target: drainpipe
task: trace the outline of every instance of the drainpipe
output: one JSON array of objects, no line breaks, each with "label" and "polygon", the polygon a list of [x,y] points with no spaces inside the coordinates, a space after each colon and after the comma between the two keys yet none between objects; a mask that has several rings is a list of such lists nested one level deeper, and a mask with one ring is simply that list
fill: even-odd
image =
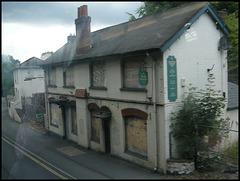
[{"label": "drainpipe", "polygon": [[156,101],[157,103],[156,96],[156,58],[151,56],[147,53],[146,55],[152,59],[153,71],[153,96],[154,112],[154,119],[155,131],[154,129],[155,137],[155,166],[154,170],[157,171],[158,169],[158,132],[157,115],[157,108]]},{"label": "drainpipe", "polygon": [[[50,128],[49,123],[50,125],[49,121],[49,117],[50,113],[49,115],[48,105],[48,101],[47,96],[48,98],[47,93],[48,89],[47,88],[47,79],[48,81],[47,76],[48,68],[44,67],[43,66],[44,80],[45,96],[45,111],[44,122],[45,130],[47,129],[46,133],[47,132],[49,131],[49,126]],[[45,119],[47,119],[47,125],[45,125],[46,121],[45,123]]]}]

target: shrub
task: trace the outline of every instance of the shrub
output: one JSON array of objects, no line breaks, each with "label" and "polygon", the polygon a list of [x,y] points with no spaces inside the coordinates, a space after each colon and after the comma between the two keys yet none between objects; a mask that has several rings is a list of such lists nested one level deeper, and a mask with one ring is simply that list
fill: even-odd
[{"label": "shrub", "polygon": [[[190,85],[189,91],[183,95],[182,102],[182,106],[178,112],[172,113],[171,118],[172,122],[170,126],[172,134],[176,141],[179,152],[182,158],[187,159],[195,159],[195,165],[197,161],[197,153],[200,154],[206,153],[208,149],[212,148],[221,141],[222,138],[226,137],[228,132],[224,130],[214,129],[214,127],[228,128],[227,119],[221,119],[222,111],[225,107],[226,103],[226,99],[222,96],[221,92],[214,89],[214,78],[213,74],[209,74],[208,78],[208,82],[205,90],[201,89],[200,91],[197,91],[197,88]],[[198,159],[202,162],[205,159]],[[200,166],[202,163],[198,163]]]}]

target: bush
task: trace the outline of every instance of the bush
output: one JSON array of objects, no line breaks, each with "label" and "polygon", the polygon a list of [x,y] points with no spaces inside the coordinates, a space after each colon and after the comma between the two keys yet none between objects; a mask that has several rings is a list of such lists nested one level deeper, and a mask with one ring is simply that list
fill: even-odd
[{"label": "bush", "polygon": [[[172,131],[172,134],[176,141],[179,152],[182,158],[187,159],[195,159],[195,164],[197,160],[197,153],[200,154],[206,152],[209,148],[213,148],[216,144],[220,142],[222,138],[227,136],[227,131],[212,128],[215,127],[228,128],[227,119],[221,119],[222,111],[225,107],[226,103],[226,99],[222,96],[221,92],[214,89],[214,78],[213,74],[209,74],[208,81],[206,85],[206,89],[204,90],[197,91],[197,88],[190,85],[189,91],[183,95],[182,102],[182,106],[178,112],[172,113],[171,117],[172,123],[170,127]],[[206,143],[206,138],[208,140]]]}]

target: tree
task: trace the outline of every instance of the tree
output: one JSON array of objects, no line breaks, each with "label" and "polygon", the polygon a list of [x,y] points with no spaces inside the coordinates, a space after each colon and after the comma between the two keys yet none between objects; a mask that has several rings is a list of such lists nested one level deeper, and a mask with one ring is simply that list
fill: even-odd
[{"label": "tree", "polygon": [[238,31],[238,9],[237,11],[227,17],[227,25],[231,31],[231,33],[229,36],[229,37],[231,41],[231,47],[228,51],[228,66],[229,80],[233,82],[238,84],[238,76],[239,72],[238,71],[239,63],[238,50],[239,46]]},{"label": "tree", "polygon": [[8,94],[14,94],[14,86],[13,73],[12,69],[18,64],[20,64],[20,62],[19,60],[15,60],[12,56],[8,55],[2,55],[2,96],[4,96]]},{"label": "tree", "polygon": [[237,11],[239,7],[237,6],[239,6],[238,1],[234,2],[235,1],[213,1],[215,2],[210,2],[211,6],[213,7],[215,11],[223,11],[229,14],[231,14]]},{"label": "tree", "polygon": [[[150,15],[161,12],[165,11],[171,8],[172,8],[185,4],[190,3],[187,1],[183,2],[179,1],[173,2],[175,1],[144,1],[144,4],[139,7],[135,12],[138,14],[138,18],[139,18]],[[128,12],[126,13],[130,16],[129,21],[137,19],[134,15]]]},{"label": "tree", "polygon": [[239,47],[238,44],[239,43],[238,38],[238,14],[239,2],[228,1],[226,2],[222,1],[220,2],[211,2],[211,4],[216,11],[222,11],[226,13],[227,13],[226,22],[227,27],[230,29],[231,33],[229,36],[229,38],[231,42],[231,47],[228,51],[228,76],[229,81],[234,83],[238,84],[238,73],[239,75],[238,69],[239,65],[238,48]]}]

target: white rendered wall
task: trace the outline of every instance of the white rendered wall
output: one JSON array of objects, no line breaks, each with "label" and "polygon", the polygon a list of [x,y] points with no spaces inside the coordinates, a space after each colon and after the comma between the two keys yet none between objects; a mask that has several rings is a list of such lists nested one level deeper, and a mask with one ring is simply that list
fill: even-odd
[{"label": "white rendered wall", "polygon": [[16,108],[21,108],[20,104],[19,104],[21,101],[21,97],[32,97],[33,94],[38,93],[44,93],[45,91],[44,79],[42,78],[33,79],[28,81],[24,81],[25,78],[34,77],[43,77],[44,75],[43,69],[39,69],[16,69],[14,72],[14,88],[17,88],[18,92],[18,94],[15,101]]},{"label": "white rendered wall", "polygon": [[[170,142],[169,141],[169,137],[170,113],[177,110],[178,103],[181,101],[181,97],[185,91],[188,91],[187,87],[190,83],[194,86],[200,89],[206,89],[205,85],[207,82],[208,74],[207,69],[214,68],[209,72],[214,74],[215,80],[216,89],[224,92],[227,96],[227,52],[222,50],[218,50],[220,38],[224,35],[216,28],[216,24],[211,20],[208,14],[204,13],[193,23],[190,29],[186,31],[165,51],[163,56],[164,64],[164,83],[165,103],[165,119],[166,123],[165,127],[166,131],[166,143]],[[169,102],[167,93],[168,95],[167,64],[167,59],[169,56],[173,56],[176,58],[177,66],[177,85],[178,99],[174,102]],[[181,86],[181,78],[185,78],[186,86],[184,87]],[[167,159],[170,155],[169,150],[169,145],[166,146]]]}]

